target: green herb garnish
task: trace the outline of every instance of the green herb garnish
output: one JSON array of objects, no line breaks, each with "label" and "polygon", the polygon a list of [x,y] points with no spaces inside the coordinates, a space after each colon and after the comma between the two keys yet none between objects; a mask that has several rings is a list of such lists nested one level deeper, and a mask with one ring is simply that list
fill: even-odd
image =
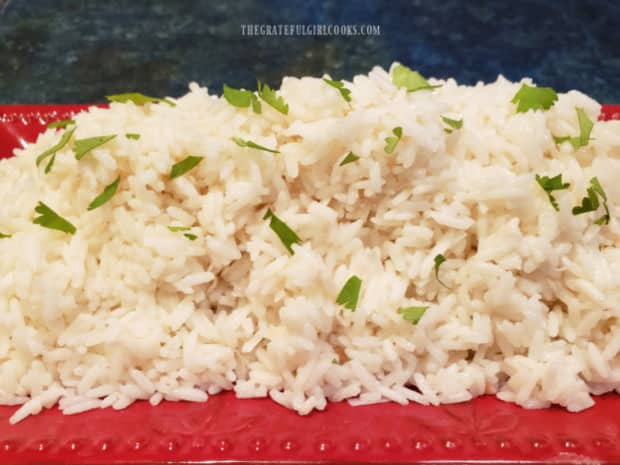
[{"label": "green herb garnish", "polygon": [[279,151],[278,150],[270,149],[255,143],[249,140],[244,140],[238,137],[232,137],[233,141],[239,146],[241,147],[252,148],[258,150],[266,151],[272,153],[279,153]]},{"label": "green herb garnish", "polygon": [[231,105],[242,108],[246,108],[251,105],[254,112],[258,114],[262,113],[262,106],[255,93],[244,89],[235,89],[224,84],[223,89],[223,96]]},{"label": "green herb garnish", "polygon": [[93,210],[101,206],[110,200],[116,192],[120,181],[120,176],[115,181],[109,185],[105,187],[104,191],[92,201],[88,207],[89,211]]},{"label": "green herb garnish", "polygon": [[463,119],[457,120],[453,119],[443,116],[441,116],[443,122],[449,126],[449,128],[444,128],[445,133],[449,133],[453,132],[453,130],[457,129],[461,129],[463,125]]},{"label": "green herb garnish", "polygon": [[598,225],[605,225],[609,223],[610,219],[610,212],[607,203],[607,197],[597,177],[593,177],[590,181],[590,186],[587,190],[587,196],[583,198],[580,206],[573,207],[572,214],[575,215],[596,211],[600,206],[599,197],[601,198],[605,212],[605,214],[598,218],[594,223]]},{"label": "green herb garnish", "polygon": [[174,107],[176,106],[175,102],[169,99],[165,98],[164,99],[147,96],[141,93],[123,93],[107,96],[106,97],[107,101],[122,103],[132,102],[136,105],[142,105],[148,103],[158,103],[162,102]]},{"label": "green herb garnish", "polygon": [[43,227],[50,229],[58,230],[70,234],[75,234],[76,230],[75,226],[68,221],[61,217],[48,206],[42,202],[39,202],[34,211],[40,215],[33,220],[33,224],[38,224]]},{"label": "green herb garnish", "polygon": [[392,153],[395,149],[402,136],[402,127],[395,127],[392,131],[393,136],[390,136],[384,139],[386,144],[384,149],[386,153]]},{"label": "green herb garnish", "polygon": [[339,81],[331,80],[323,78],[323,81],[327,83],[329,85],[337,89],[340,93],[343,98],[346,102],[350,102],[352,100],[351,99],[350,95],[351,91],[345,87],[343,81]]},{"label": "green herb garnish", "polygon": [[58,143],[37,157],[36,161],[36,165],[39,166],[42,161],[47,158],[56,154],[60,150],[68,143],[72,136],[75,131],[75,128],[64,132]]},{"label": "green herb garnish", "polygon": [[417,324],[424,314],[428,307],[429,306],[412,306],[408,307],[402,307],[398,309],[398,313],[402,314],[404,320],[408,321],[414,324]]},{"label": "green herb garnish", "polygon": [[10,238],[13,236],[11,235],[2,233],[1,231],[0,234],[0,239]]},{"label": "green herb garnish", "polygon": [[345,283],[337,297],[336,302],[337,304],[342,305],[346,308],[355,311],[357,306],[358,301],[361,287],[362,283],[361,279],[355,275],[352,275]]},{"label": "green herb garnish", "polygon": [[[182,232],[191,230],[191,228],[190,227],[178,226],[168,226],[168,229],[172,232]],[[193,241],[197,239],[197,236],[193,234],[189,233],[184,233],[184,237],[188,238],[189,240]]]},{"label": "green herb garnish", "polygon": [[447,260],[442,254],[439,254],[434,257],[434,271],[435,277],[439,283],[443,286],[448,289],[450,289],[447,285],[440,280],[438,275],[440,266]]},{"label": "green herb garnish", "polygon": [[574,150],[576,150],[587,145],[590,139],[590,135],[593,128],[593,123],[582,108],[576,108],[580,130],[580,135],[575,137],[567,136],[557,137],[553,137],[555,143],[560,144],[564,142],[570,142]]},{"label": "green herb garnish", "polygon": [[537,173],[535,177],[537,182],[547,194],[550,202],[555,210],[559,212],[559,206],[555,198],[551,192],[557,190],[562,190],[566,189],[571,185],[568,183],[562,183],[562,174],[559,174],[551,178],[547,176],[539,176]]},{"label": "green herb garnish", "polygon": [[358,160],[359,160],[360,157],[355,154],[351,151],[350,151],[340,163],[339,166],[343,166],[347,164],[352,163]]},{"label": "green herb garnish", "polygon": [[539,87],[522,84],[521,88],[517,91],[510,103],[517,103],[517,113],[522,113],[531,110],[549,110],[558,99],[557,93],[551,87]]},{"label": "green herb garnish", "polygon": [[170,175],[170,179],[174,179],[183,175],[192,169],[200,163],[205,157],[193,156],[188,156],[183,160],[177,163],[172,166]]},{"label": "green herb garnish", "polygon": [[75,159],[80,160],[94,149],[98,147],[103,145],[109,141],[114,139],[117,135],[110,135],[106,136],[100,136],[77,140],[75,141],[74,145]]},{"label": "green herb garnish", "polygon": [[272,107],[281,113],[287,115],[289,110],[289,106],[285,102],[283,98],[277,96],[276,91],[272,89],[266,84],[262,84],[259,80],[257,84],[258,89],[257,91],[260,98]]},{"label": "green herb garnish", "polygon": [[56,155],[56,153],[54,153],[47,164],[44,170],[45,175],[49,174],[49,173],[53,167],[55,161]]},{"label": "green herb garnish", "polygon": [[139,140],[141,136],[139,135],[141,134],[133,133],[126,133],[125,136],[128,139],[135,140]]},{"label": "green herb garnish", "polygon": [[407,92],[412,92],[420,90],[431,90],[442,85],[432,85],[419,73],[403,65],[397,65],[392,72],[392,81],[395,86],[406,88]]},{"label": "green herb garnish", "polygon": [[269,208],[263,217],[264,220],[269,219],[270,221],[269,227],[274,231],[290,254],[294,254],[294,250],[292,248],[292,244],[301,244],[301,240],[297,234],[285,223],[274,214]]},{"label": "green herb garnish", "polygon": [[75,121],[71,119],[66,119],[64,120],[60,120],[52,122],[47,125],[47,128],[51,129],[55,129],[59,128],[63,129],[72,124],[75,124]]}]

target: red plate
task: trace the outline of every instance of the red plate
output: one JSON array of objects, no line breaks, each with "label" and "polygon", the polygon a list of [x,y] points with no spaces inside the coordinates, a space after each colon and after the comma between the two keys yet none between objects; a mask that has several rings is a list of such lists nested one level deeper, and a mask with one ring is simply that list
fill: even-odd
[{"label": "red plate", "polygon": [[[425,462],[480,463],[534,463],[541,462],[568,463],[620,463],[620,395],[608,395],[597,398],[593,408],[578,414],[572,414],[558,408],[529,411],[489,396],[461,404],[428,407],[417,405],[402,406],[393,404],[352,407],[345,403],[329,404],[326,410],[303,417],[268,400],[236,400],[231,392],[211,397],[206,404],[165,403],[153,409],[147,402],[139,402],[120,412],[111,409],[97,410],[74,416],[64,416],[55,408],[11,427],[7,421],[16,408],[0,407],[0,464],[58,463],[71,464],[101,464],[193,462],[216,463],[343,463],[360,462],[385,464]],[[34,139],[49,121],[68,118],[87,106],[41,105],[0,105],[0,158],[10,156],[13,148]],[[600,119],[620,119],[620,106],[605,106]]]}]

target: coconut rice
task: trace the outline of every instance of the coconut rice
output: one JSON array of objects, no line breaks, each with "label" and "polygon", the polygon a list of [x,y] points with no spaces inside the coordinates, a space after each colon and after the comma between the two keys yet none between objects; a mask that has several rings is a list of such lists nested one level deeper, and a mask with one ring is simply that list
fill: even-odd
[{"label": "coconut rice", "polygon": [[[328,401],[347,400],[354,405],[384,402],[434,404],[462,402],[487,393],[532,409],[558,404],[573,412],[593,406],[592,396],[620,388],[620,122],[596,122],[587,146],[574,150],[570,143],[555,144],[552,135],[578,135],[577,106],[595,122],[601,105],[577,90],[562,94],[549,110],[517,113],[511,100],[521,85],[500,77],[495,83],[461,87],[453,80],[429,80],[439,88],[409,93],[393,84],[389,72],[378,67],[345,83],[351,102],[319,78],[284,78],[279,93],[291,108],[286,116],[263,103],[262,115],[233,105],[196,84],[175,105],[112,103],[109,109],[95,108],[75,116],[75,139],[114,134],[119,136],[77,161],[69,144],[59,151],[49,175],[34,159],[58,141],[61,131],[50,129],[14,157],[0,162],[0,232],[11,236],[0,241],[0,405],[22,405],[10,419],[14,423],[57,404],[66,415],[104,407],[123,409],[137,400],[204,402],[221,391],[234,390],[238,398],[267,397],[302,414],[326,408]],[[612,218],[607,226],[593,223],[598,214],[572,215],[571,208],[580,203],[594,175],[605,189]],[[74,236],[33,224],[37,202],[42,201],[78,228]],[[290,255],[263,215],[269,208],[302,239]],[[356,311],[335,303],[339,292],[352,274],[363,281]],[[560,208],[556,211],[534,176],[560,174],[571,187],[554,193]],[[205,157],[193,170],[171,181],[169,168],[189,155]],[[119,176],[118,192],[103,207],[87,212],[88,204]],[[404,319],[399,307],[428,306],[417,325]],[[403,136],[392,153],[385,153],[385,140],[399,126]],[[233,136],[280,151],[276,154],[236,145]],[[463,127],[448,133],[442,116],[463,120]],[[196,241],[169,230],[169,226],[190,227]],[[435,276],[434,259],[440,253],[447,259],[438,270],[443,286]],[[339,166],[349,150],[360,160]]]}]

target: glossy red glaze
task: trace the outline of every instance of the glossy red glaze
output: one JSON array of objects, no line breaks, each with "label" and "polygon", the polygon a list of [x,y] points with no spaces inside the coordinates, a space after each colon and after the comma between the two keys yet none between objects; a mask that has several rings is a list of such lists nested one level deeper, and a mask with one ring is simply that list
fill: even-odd
[{"label": "glossy red glaze", "polygon": [[[461,404],[428,407],[417,405],[402,406],[390,403],[351,408],[347,403],[330,404],[325,411],[302,417],[266,399],[238,400],[230,392],[211,397],[205,404],[165,403],[153,408],[146,402],[138,402],[122,412],[109,409],[92,411],[74,416],[64,416],[55,408],[13,426],[7,421],[16,408],[0,407],[0,464],[126,464],[185,462],[220,463],[376,463],[380,464],[428,462],[473,463],[620,463],[620,395],[608,395],[597,398],[595,407],[578,414],[572,414],[558,408],[536,411],[523,409],[488,396]],[[13,148],[34,139],[49,121],[68,118],[87,106],[43,105],[0,105],[0,156],[10,156]],[[603,107],[601,119],[620,119],[620,105]]]}]

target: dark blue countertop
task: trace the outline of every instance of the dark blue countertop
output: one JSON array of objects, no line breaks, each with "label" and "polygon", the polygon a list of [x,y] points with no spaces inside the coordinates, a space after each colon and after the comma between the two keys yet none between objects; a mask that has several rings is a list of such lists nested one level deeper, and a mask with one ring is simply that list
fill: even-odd
[{"label": "dark blue countertop", "polygon": [[[137,90],[148,94],[177,96],[186,92],[188,81],[196,81],[220,92],[222,83],[254,89],[256,77],[277,86],[282,75],[320,75],[326,72],[337,78],[351,78],[354,74],[367,72],[374,64],[386,66],[397,59],[427,76],[452,77],[463,83],[494,80],[500,73],[513,80],[529,75],[540,85],[551,86],[560,91],[576,88],[605,103],[620,103],[620,2],[609,0],[534,0],[482,2],[451,0],[373,0],[312,2],[303,0],[232,1],[168,0],[0,0],[0,103],[58,103],[102,101],[106,94]],[[352,36],[243,36],[242,24],[323,24],[379,26],[380,35]]]}]

